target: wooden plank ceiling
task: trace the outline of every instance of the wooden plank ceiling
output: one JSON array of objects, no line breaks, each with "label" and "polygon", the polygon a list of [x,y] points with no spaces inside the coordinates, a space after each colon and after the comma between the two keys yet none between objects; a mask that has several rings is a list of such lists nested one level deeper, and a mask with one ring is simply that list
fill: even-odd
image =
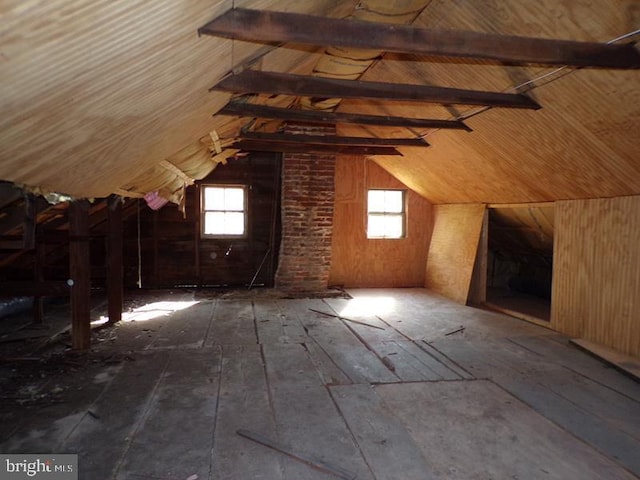
[{"label": "wooden plank ceiling", "polygon": [[[311,142],[315,150],[370,155],[391,174],[434,203],[512,203],[639,194],[640,71],[634,35],[609,45],[605,43],[640,28],[640,9],[636,0],[597,0],[581,5],[572,0],[530,2],[509,0],[503,2],[428,0],[385,1],[381,0],[292,2],[288,0],[157,2],[55,0],[34,5],[16,1],[0,6],[1,102],[4,114],[0,126],[0,179],[80,196],[105,196],[113,192],[134,196],[165,187],[169,196],[241,149],[258,148],[300,151],[300,142],[277,135],[289,109],[297,112],[290,120],[336,121],[339,138]],[[337,35],[343,23],[358,21],[348,36]],[[291,22],[296,22],[295,36],[281,37]],[[309,14],[330,18],[329,27]],[[249,78],[254,83],[238,87],[236,81]],[[268,11],[303,15],[284,18]],[[288,89],[272,90],[273,85],[288,85]],[[238,21],[246,27],[238,37]]]}]

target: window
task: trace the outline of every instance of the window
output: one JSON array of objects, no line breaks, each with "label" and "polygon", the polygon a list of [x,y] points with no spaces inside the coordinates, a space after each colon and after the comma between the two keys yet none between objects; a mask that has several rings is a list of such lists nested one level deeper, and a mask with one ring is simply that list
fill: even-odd
[{"label": "window", "polygon": [[401,190],[369,190],[367,207],[368,215],[367,238],[403,238],[405,235],[405,191]]},{"label": "window", "polygon": [[202,232],[203,236],[214,237],[241,237],[245,235],[246,231],[246,186],[203,186],[202,191],[202,212],[203,216],[202,227]]}]

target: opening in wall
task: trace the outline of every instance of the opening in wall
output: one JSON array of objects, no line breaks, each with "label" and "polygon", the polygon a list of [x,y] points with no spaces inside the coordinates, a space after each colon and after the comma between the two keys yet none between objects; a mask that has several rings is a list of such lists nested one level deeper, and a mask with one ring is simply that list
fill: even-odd
[{"label": "opening in wall", "polygon": [[550,321],[554,233],[554,206],[545,206],[499,207],[489,209],[487,267],[487,283],[486,302],[490,307],[526,320],[549,322]]}]

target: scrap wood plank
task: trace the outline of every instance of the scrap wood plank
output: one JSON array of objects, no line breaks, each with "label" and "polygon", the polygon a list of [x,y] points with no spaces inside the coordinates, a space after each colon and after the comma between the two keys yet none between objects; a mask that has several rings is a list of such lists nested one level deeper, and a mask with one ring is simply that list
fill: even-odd
[{"label": "scrap wood plank", "polygon": [[310,311],[326,316],[331,317],[361,325],[381,330],[384,330],[384,328],[364,322],[344,317],[326,312],[318,310],[311,308],[309,308]]},{"label": "scrap wood plank", "polygon": [[309,333],[342,371],[354,382],[364,382],[375,383],[396,382],[400,379],[384,365],[380,360],[343,322],[318,322],[319,314],[309,312],[309,305],[320,307],[322,304],[320,300],[306,300],[302,303],[292,303],[292,308],[297,308],[300,320]]},{"label": "scrap wood plank", "polygon": [[462,378],[461,376],[430,355],[413,342],[406,340],[400,341],[379,342],[371,344],[381,358],[390,358],[395,367],[395,373],[404,381],[426,381],[449,380],[458,380]]},{"label": "scrap wood plank", "polygon": [[356,475],[341,468],[331,465],[324,461],[307,454],[297,451],[291,447],[272,440],[262,435],[243,429],[239,429],[236,433],[241,436],[265,446],[288,456],[308,465],[313,468],[330,474],[345,480],[356,480]]}]

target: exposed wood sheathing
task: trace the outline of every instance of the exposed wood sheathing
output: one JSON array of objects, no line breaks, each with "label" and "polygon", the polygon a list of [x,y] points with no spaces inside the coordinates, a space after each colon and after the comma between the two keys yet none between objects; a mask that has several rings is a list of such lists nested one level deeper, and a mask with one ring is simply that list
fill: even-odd
[{"label": "exposed wood sheathing", "polygon": [[640,237],[640,195],[609,199],[562,201],[556,203],[556,223],[554,261],[554,275],[551,326],[556,330],[600,344],[630,355],[640,356],[640,251],[638,244]]},{"label": "exposed wood sheathing", "polygon": [[[495,109],[470,118],[466,122],[474,131],[470,133],[443,131],[415,131],[426,136],[433,147],[424,152],[408,148],[401,149],[407,159],[400,162],[392,158],[376,157],[376,161],[395,176],[434,203],[489,202],[502,203],[544,201],[566,198],[587,198],[636,194],[640,192],[640,164],[637,159],[640,118],[640,79],[638,71],[584,70],[579,70],[533,90],[532,95],[544,108],[535,112],[510,111]],[[492,3],[433,0],[413,25],[428,28],[451,28],[552,38],[605,42],[640,28],[640,8],[637,1],[627,0],[613,3],[601,0],[578,5],[570,0],[531,3],[513,0]],[[388,54],[362,76],[363,80],[380,81],[399,78],[404,82],[504,91],[550,72],[551,68],[505,66],[481,62],[410,57]],[[389,104],[344,100],[338,111],[414,116],[417,112],[416,105],[399,103]],[[449,118],[467,115],[477,109],[420,105],[420,116]],[[347,135],[382,134],[408,135],[404,129],[384,130],[372,127],[340,126],[339,133]],[[541,85],[572,70],[567,69],[551,77],[535,83]]]},{"label": "exposed wood sheathing", "polygon": [[[199,39],[196,33],[199,26],[234,6],[232,1],[197,0],[188,2],[103,0],[89,2],[84,0],[27,2],[16,0],[0,5],[0,82],[2,89],[0,104],[3,114],[0,124],[0,178],[50,191],[58,191],[77,196],[100,197],[127,189],[133,180],[156,170],[159,163],[197,141],[213,129],[224,134],[224,121],[214,123],[210,114],[227,103],[228,94],[211,95],[208,91],[210,84],[257,51],[261,45],[223,40]],[[239,2],[257,8],[274,8],[302,13],[325,14],[338,2],[326,0],[310,2],[277,1]],[[288,69],[292,62],[290,54],[275,55],[280,66]],[[159,182],[163,183],[166,170],[160,170]]]},{"label": "exposed wood sheathing", "polygon": [[336,167],[336,196],[332,245],[332,260],[329,284],[350,287],[404,287],[424,285],[425,265],[431,232],[432,221],[430,204],[410,189],[407,193],[407,203],[408,221],[406,238],[393,240],[367,239],[367,190],[372,188],[387,189],[405,189],[406,187],[373,162],[361,157],[338,156]]},{"label": "exposed wood sheathing", "polygon": [[434,226],[427,261],[425,286],[430,289],[447,297],[459,303],[465,304],[468,298],[474,265],[484,218],[485,208],[484,204],[469,204],[467,205],[439,205],[434,208]]}]

